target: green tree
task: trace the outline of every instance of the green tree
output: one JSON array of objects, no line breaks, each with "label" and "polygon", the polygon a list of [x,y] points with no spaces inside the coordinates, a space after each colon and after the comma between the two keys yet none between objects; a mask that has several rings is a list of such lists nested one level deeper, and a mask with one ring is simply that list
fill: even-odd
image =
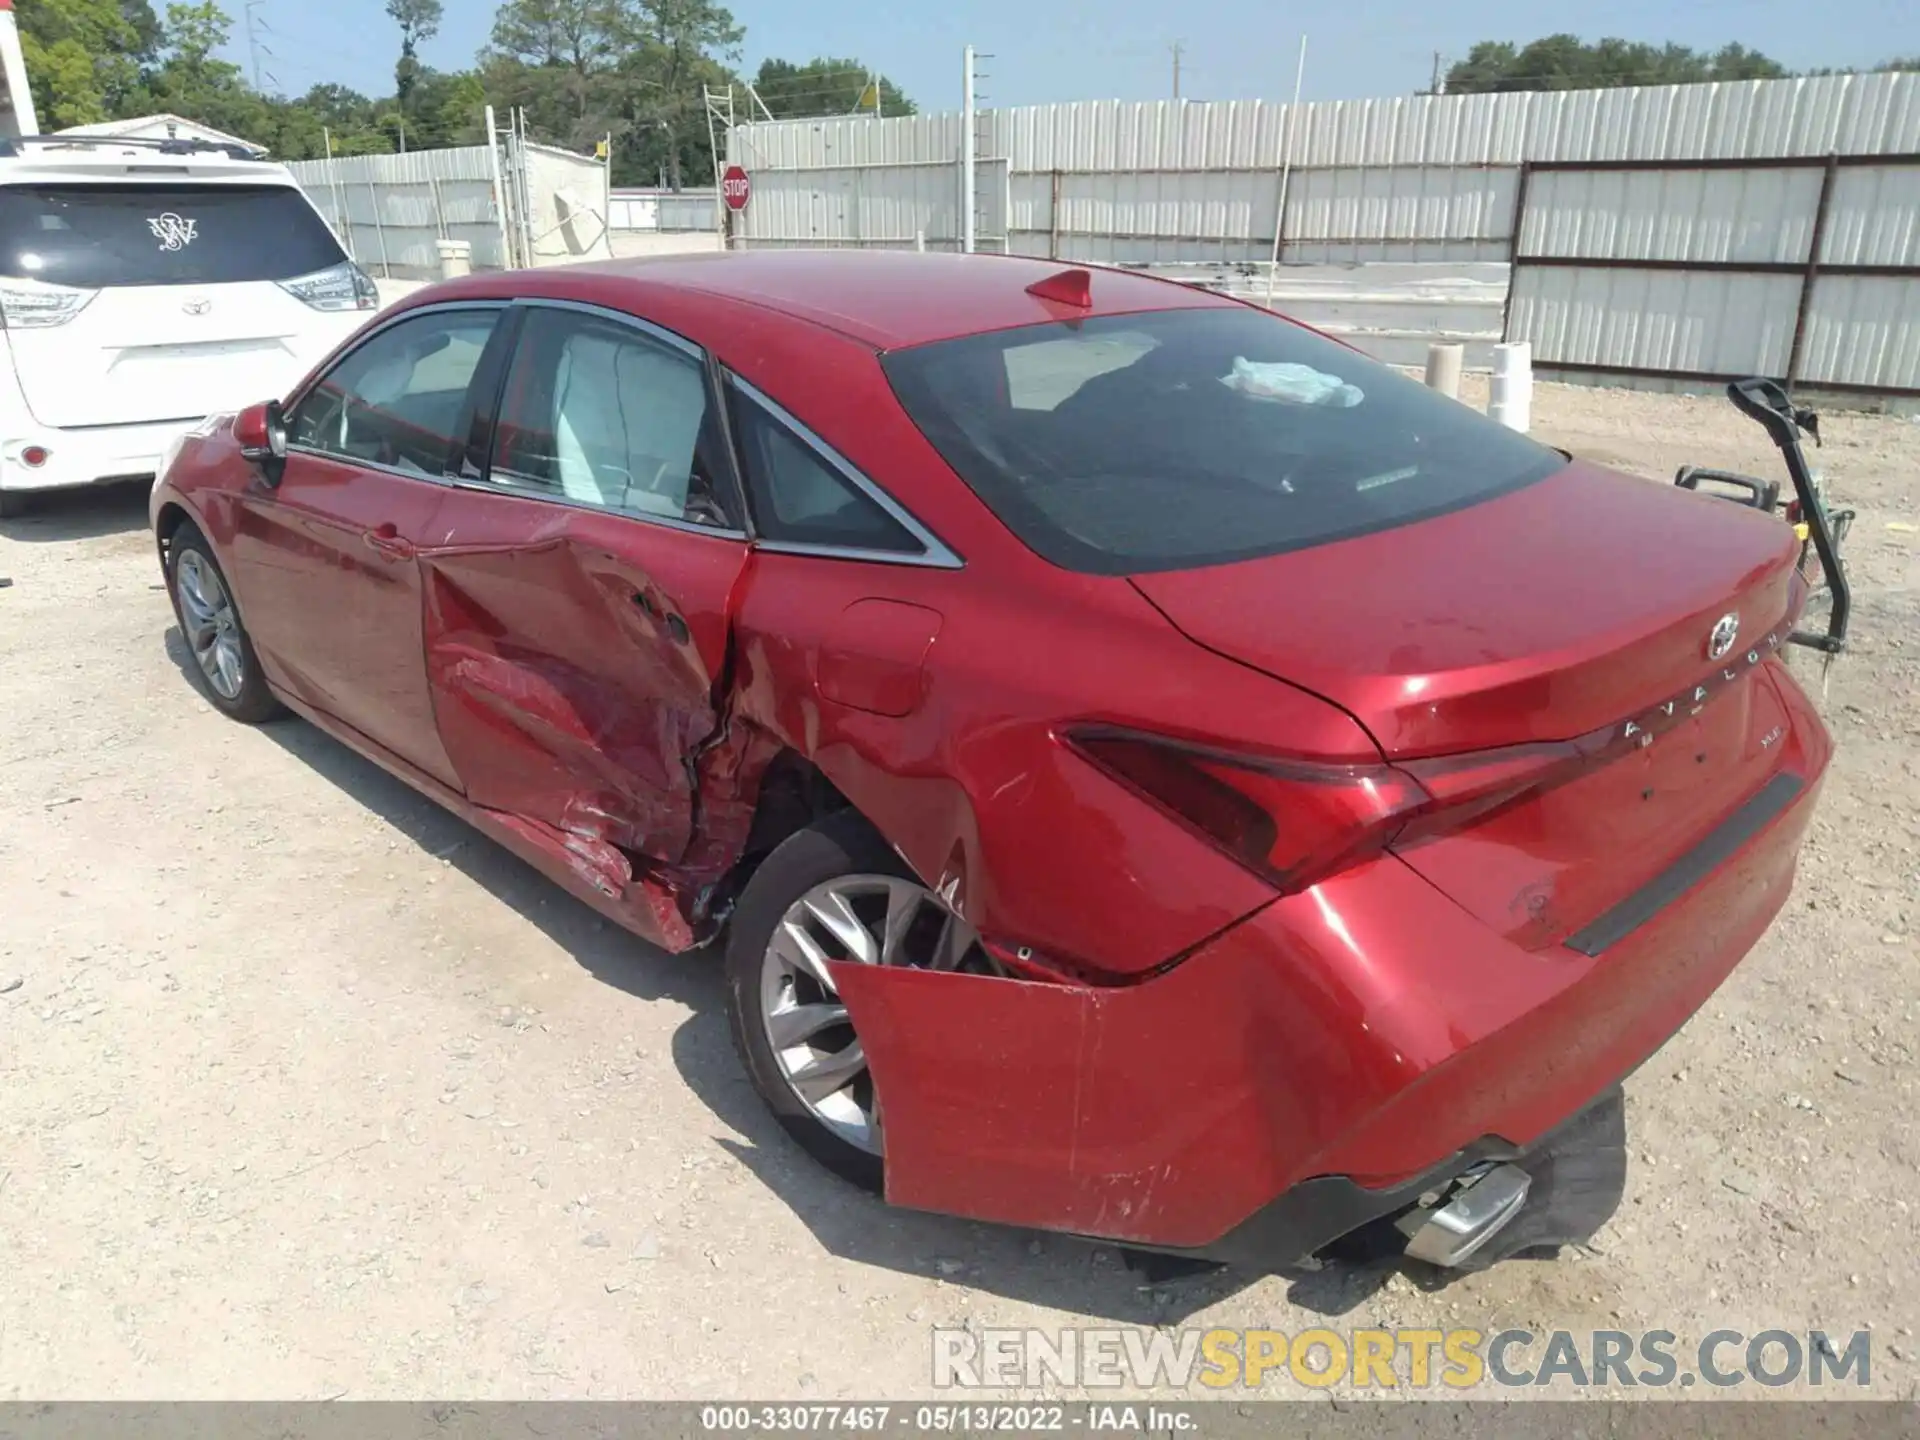
[{"label": "green tree", "polygon": [[[497,11],[489,50],[483,53],[482,61],[495,81],[519,92],[518,104],[545,112],[554,100],[553,81],[564,80],[564,96],[576,119],[586,117],[603,98],[601,81],[612,71],[622,31],[622,0],[509,0]],[[542,83],[517,83],[516,68],[547,72]]]},{"label": "green tree", "polygon": [[1773,59],[1735,43],[1709,53],[1671,44],[1656,46],[1611,37],[1589,43],[1563,32],[1517,47],[1509,42],[1481,42],[1449,69],[1445,81],[1446,93],[1606,88],[1774,78],[1784,78],[1789,72]]},{"label": "green tree", "polygon": [[267,143],[256,133],[267,127],[269,103],[245,84],[240,67],[217,56],[231,34],[232,21],[214,0],[177,0],[167,6],[160,24],[160,60],[144,77],[144,95],[129,98],[132,114],[155,109],[168,111],[258,143]]},{"label": "green tree", "polygon": [[[873,99],[869,89],[871,71],[858,60],[850,58],[815,58],[801,65],[779,59],[763,60],[754,81],[755,90],[774,117],[839,115],[855,112],[872,113]],[[892,81],[881,75],[878,80],[881,115],[903,115],[915,113],[916,107]]]},{"label": "green tree", "polygon": [[437,148],[485,143],[484,114],[487,94],[479,76],[472,71],[442,72],[423,67],[416,81],[409,121],[409,148]]},{"label": "green tree", "polygon": [[42,128],[49,131],[75,125],[96,123],[122,114],[129,98],[139,92],[142,66],[151,62],[160,38],[159,22],[147,0],[17,0],[15,11],[26,66]]},{"label": "green tree", "polygon": [[504,110],[524,109],[536,137],[578,151],[589,151],[609,134],[614,138],[615,178],[625,184],[663,179],[676,186],[688,175],[707,178],[712,168],[701,86],[726,83],[732,78],[722,62],[736,54],[743,33],[726,9],[710,0],[508,0],[497,12],[490,45],[482,55],[480,76],[487,98]]},{"label": "green tree", "polygon": [[164,56],[158,74],[175,93],[197,102],[201,95],[223,94],[244,87],[240,67],[215,55],[230,39],[232,21],[214,0],[177,0],[167,6],[160,28],[160,41]]},{"label": "green tree", "polygon": [[622,17],[623,33],[631,47],[621,68],[622,78],[634,87],[624,115],[627,132],[639,145],[643,165],[650,153],[660,158],[670,187],[679,189],[695,155],[711,155],[704,117],[703,87],[728,79],[720,61],[737,57],[744,32],[728,10],[710,0],[641,0]]},{"label": "green tree", "polygon": [[396,101],[403,115],[409,113],[411,98],[422,69],[417,54],[418,45],[437,34],[443,17],[442,0],[387,0],[386,13],[401,29],[402,43],[401,54],[396,65]]}]

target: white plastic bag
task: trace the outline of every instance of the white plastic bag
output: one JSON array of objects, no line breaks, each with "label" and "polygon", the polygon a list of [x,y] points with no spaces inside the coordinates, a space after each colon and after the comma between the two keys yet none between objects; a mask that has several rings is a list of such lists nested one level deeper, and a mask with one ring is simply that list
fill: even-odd
[{"label": "white plastic bag", "polygon": [[1222,383],[1251,398],[1305,405],[1318,405],[1336,408],[1352,408],[1361,404],[1364,396],[1360,389],[1333,376],[1296,363],[1253,362],[1236,356],[1231,374],[1222,378]]}]

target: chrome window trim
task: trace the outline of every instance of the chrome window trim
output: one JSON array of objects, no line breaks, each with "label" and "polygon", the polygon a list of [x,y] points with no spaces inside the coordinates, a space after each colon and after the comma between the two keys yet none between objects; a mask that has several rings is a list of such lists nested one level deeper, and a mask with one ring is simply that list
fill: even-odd
[{"label": "chrome window trim", "polygon": [[813,558],[925,568],[962,569],[964,564],[949,553],[945,558],[921,553],[865,549],[849,547],[761,539],[755,542],[755,549],[759,551]]},{"label": "chrome window trim", "polygon": [[494,485],[487,481],[449,476],[441,481],[451,488],[490,496],[555,506],[712,538],[745,541],[750,537],[740,528],[704,526],[690,521],[608,505],[598,505],[561,495],[546,495]]},{"label": "chrome window trim", "polygon": [[592,303],[567,299],[529,296],[519,298],[514,303],[525,309],[539,308],[575,312],[639,331],[687,355],[704,368],[706,352],[703,347],[679,334],[629,312]]},{"label": "chrome window trim", "polygon": [[287,453],[340,465],[376,474],[442,486],[450,486],[453,482],[452,476],[431,474],[422,471],[393,466],[305,446],[289,445]]},{"label": "chrome window trim", "polygon": [[783,406],[736,373],[728,372],[729,381],[745,399],[756,405],[798,438],[834,471],[873,502],[923,546],[922,553],[758,539],[756,548],[771,552],[952,570],[964,568],[964,561],[892,497]]}]

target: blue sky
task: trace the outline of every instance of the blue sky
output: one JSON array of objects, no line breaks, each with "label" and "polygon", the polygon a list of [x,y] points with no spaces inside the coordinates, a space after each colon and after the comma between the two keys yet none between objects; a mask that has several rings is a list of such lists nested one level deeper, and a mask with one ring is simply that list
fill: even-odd
[{"label": "blue sky", "polygon": [[[961,48],[969,42],[993,58],[981,61],[985,104],[1026,104],[1090,98],[1151,99],[1171,94],[1171,44],[1182,42],[1182,94],[1195,99],[1285,98],[1291,91],[1300,33],[1308,34],[1306,98],[1327,99],[1403,93],[1427,84],[1435,51],[1457,58],[1479,39],[1529,40],[1555,31],[1711,48],[1735,39],[1794,68],[1859,65],[1920,49],[1920,13],[1913,0],[1615,0],[1605,5],[1553,4],[1543,0],[1335,0],[1331,3],[1283,5],[1267,0],[925,0],[890,6],[871,0],[738,0],[731,9],[747,32],[742,58],[749,73],[767,55],[802,60],[821,53],[859,57],[891,76],[926,110],[958,106]],[[262,0],[257,9],[273,59],[262,61],[289,94],[321,81],[338,81],[375,94],[389,91],[398,38],[382,0]],[[442,69],[466,66],[488,37],[494,0],[447,0],[444,28],[423,56]],[[232,58],[248,64],[239,0],[223,0],[237,21]]]}]

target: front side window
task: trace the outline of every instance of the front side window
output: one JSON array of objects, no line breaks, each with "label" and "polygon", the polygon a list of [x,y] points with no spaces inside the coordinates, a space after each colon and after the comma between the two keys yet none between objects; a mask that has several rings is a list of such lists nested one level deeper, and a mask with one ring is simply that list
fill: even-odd
[{"label": "front side window", "polygon": [[289,441],[294,448],[440,478],[445,472],[465,408],[468,391],[496,322],[495,310],[428,312],[385,328],[344,357],[299,403],[289,423]]},{"label": "front side window", "polygon": [[536,497],[562,499],[596,508],[732,529],[715,480],[718,437],[705,368],[693,355],[626,324],[569,310],[534,308],[527,314],[500,406],[488,479],[493,486]]},{"label": "front side window", "polygon": [[1031,326],[895,351],[882,361],[902,406],[960,476],[1025,544],[1058,566],[1090,573],[1125,574],[1198,567],[1274,554],[1427,518],[1541,480],[1566,465],[1565,457],[1327,338],[1252,307],[1204,307]]},{"label": "front side window", "polygon": [[283,185],[144,183],[116,184],[35,184],[0,186],[0,277],[87,289],[128,286],[191,285],[290,280],[341,266],[347,259],[341,246],[299,190]]}]

